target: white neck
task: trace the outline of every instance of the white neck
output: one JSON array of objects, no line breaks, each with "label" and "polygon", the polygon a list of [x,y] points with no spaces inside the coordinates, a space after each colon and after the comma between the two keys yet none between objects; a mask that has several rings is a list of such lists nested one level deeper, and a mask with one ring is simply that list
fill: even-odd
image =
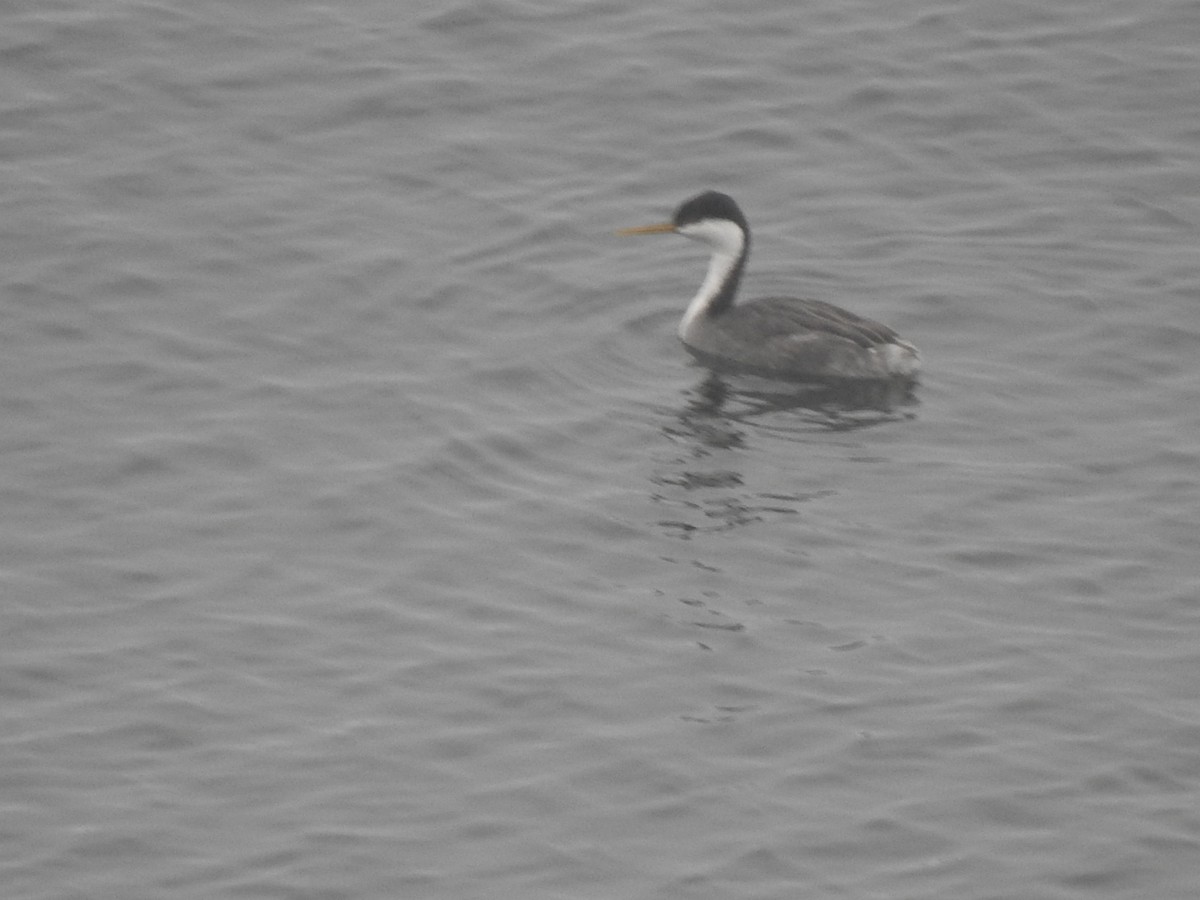
[{"label": "white neck", "polygon": [[705,219],[679,229],[679,233],[705,244],[711,248],[712,252],[705,278],[697,293],[689,303],[679,327],[679,334],[682,339],[699,318],[708,313],[721,292],[722,287],[738,265],[744,251],[745,239],[742,229],[733,222],[722,219]]}]

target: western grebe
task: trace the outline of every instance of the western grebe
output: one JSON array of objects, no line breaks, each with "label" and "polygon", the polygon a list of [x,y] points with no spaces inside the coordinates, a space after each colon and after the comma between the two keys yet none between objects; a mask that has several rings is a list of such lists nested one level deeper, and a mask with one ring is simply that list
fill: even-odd
[{"label": "western grebe", "polygon": [[687,350],[712,367],[740,370],[771,377],[802,380],[873,379],[915,381],[921,363],[915,346],[899,338],[891,328],[821,301],[775,296],[735,305],[735,296],[749,255],[750,230],[745,216],[731,197],[713,190],[695,196],[678,207],[671,222],[621,229],[618,234],[631,235],[674,232],[708,245],[712,253],[705,280],[688,306],[677,331]]}]

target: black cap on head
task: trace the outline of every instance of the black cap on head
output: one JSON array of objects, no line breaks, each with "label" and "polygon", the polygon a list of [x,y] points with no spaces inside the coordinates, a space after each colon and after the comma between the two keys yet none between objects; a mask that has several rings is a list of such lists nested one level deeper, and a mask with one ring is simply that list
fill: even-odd
[{"label": "black cap on head", "polygon": [[686,201],[678,207],[673,217],[673,223],[677,228],[706,219],[722,219],[731,221],[739,225],[743,230],[748,230],[747,222],[736,202],[726,194],[715,191],[706,191]]}]

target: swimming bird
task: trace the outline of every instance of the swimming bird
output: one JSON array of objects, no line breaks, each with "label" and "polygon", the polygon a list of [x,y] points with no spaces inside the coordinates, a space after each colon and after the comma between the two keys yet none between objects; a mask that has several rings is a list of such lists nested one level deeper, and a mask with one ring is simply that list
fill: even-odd
[{"label": "swimming bird", "polygon": [[708,190],[680,204],[669,222],[622,229],[617,234],[634,235],[674,232],[707,245],[712,254],[704,281],[687,308],[678,328],[679,339],[694,356],[711,367],[786,379],[807,381],[878,380],[916,381],[921,358],[915,346],[901,339],[891,328],[822,301],[789,297],[768,297],[738,304],[734,302],[750,250],[750,228],[743,213],[731,196]]}]

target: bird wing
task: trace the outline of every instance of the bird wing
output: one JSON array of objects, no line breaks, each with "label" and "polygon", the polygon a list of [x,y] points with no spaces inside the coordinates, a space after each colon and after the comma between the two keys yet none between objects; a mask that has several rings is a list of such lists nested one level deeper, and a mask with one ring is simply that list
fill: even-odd
[{"label": "bird wing", "polygon": [[757,333],[763,340],[807,334],[836,335],[865,348],[898,340],[898,335],[891,328],[823,301],[792,298],[765,298],[734,307],[727,315],[731,325],[736,318],[738,330]]}]

